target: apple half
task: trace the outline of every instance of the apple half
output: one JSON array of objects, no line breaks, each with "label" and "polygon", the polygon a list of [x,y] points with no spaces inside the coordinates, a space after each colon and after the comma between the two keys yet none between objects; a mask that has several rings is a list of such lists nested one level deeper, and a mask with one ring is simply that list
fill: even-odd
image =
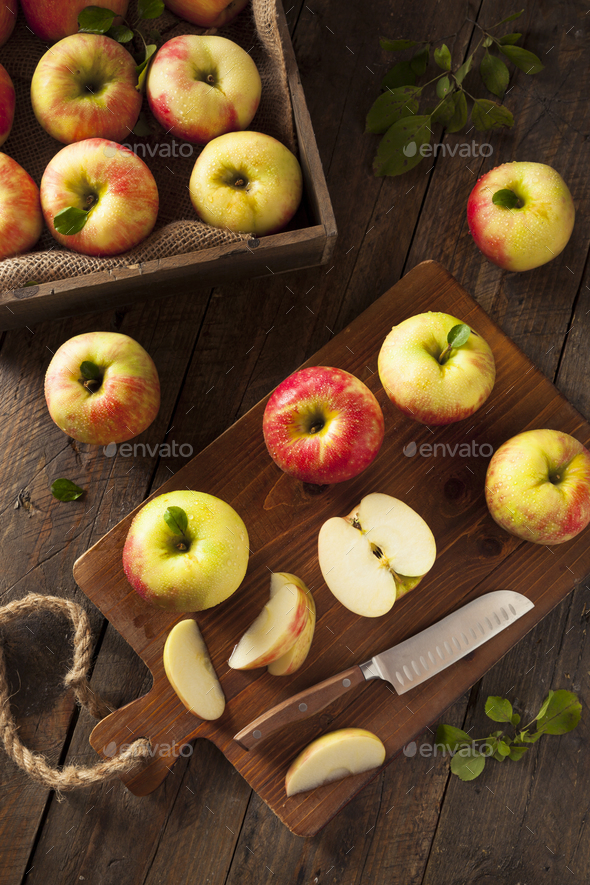
[{"label": "apple half", "polygon": [[304,663],[309,653],[314,636],[316,619],[316,607],[312,594],[305,584],[297,576],[287,573],[274,573],[271,579],[271,598],[282,584],[291,582],[298,586],[305,592],[307,600],[307,619],[303,630],[291,648],[268,665],[268,671],[271,675],[278,676],[290,675],[298,670]]},{"label": "apple half", "polygon": [[434,537],[426,522],[411,508],[403,502],[386,494],[372,493],[362,499],[359,506],[344,518],[334,516],[321,526],[318,541],[319,564],[326,584],[339,601],[352,612],[365,617],[378,617],[387,613],[392,607],[396,599],[415,587],[432,566],[436,557],[436,545]]},{"label": "apple half", "polygon": [[308,745],[291,764],[285,779],[285,790],[289,797],[301,792],[379,767],[384,763],[386,753],[384,745],[376,735],[366,730],[358,728],[343,728],[323,735]]},{"label": "apple half", "polygon": [[232,669],[252,669],[268,665],[280,658],[295,644],[305,629],[308,619],[308,598],[298,579],[296,583],[290,579],[296,577],[283,573],[273,573],[271,577],[271,587],[270,598],[259,615],[244,634],[234,649],[228,663]]},{"label": "apple half", "polygon": [[223,714],[225,706],[225,697],[212,663],[205,643],[194,619],[184,619],[177,623],[169,633],[164,647],[163,662],[166,675],[179,698],[188,710],[204,720],[217,720]]}]

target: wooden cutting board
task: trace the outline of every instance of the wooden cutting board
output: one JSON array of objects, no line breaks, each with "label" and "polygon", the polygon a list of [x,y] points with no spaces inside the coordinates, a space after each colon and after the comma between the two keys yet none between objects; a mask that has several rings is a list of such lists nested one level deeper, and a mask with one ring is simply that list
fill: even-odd
[{"label": "wooden cutting board", "polygon": [[[233,505],[247,525],[252,553],[245,581],[235,595],[216,608],[198,614],[198,621],[228,703],[221,719],[205,723],[185,710],[166,679],[162,663],[163,644],[172,625],[180,618],[143,603],[126,581],[121,564],[122,549],[134,510],[75,563],[74,576],[80,587],[142,658],[154,676],[151,692],[109,715],[94,728],[89,742],[101,755],[111,755],[135,737],[149,737],[154,748],[180,745],[197,737],[211,739],[292,832],[306,837],[317,833],[376,773],[361,775],[287,799],[283,780],[290,761],[310,741],[325,731],[347,726],[364,727],[376,733],[387,747],[386,765],[413,738],[431,724],[590,572],[589,531],[567,543],[550,548],[518,540],[500,529],[486,512],[484,481],[490,450],[522,430],[547,427],[563,430],[590,445],[590,426],[439,263],[425,262],[416,267],[305,364],[336,366],[354,373],[372,389],[385,413],[386,437],[378,458],[361,476],[315,495],[279,470],[267,454],[262,433],[263,400],[154,493],[188,488],[215,494]],[[536,607],[515,624],[442,673],[400,697],[385,682],[373,681],[356,689],[296,728],[284,729],[248,753],[231,738],[250,721],[277,702],[420,631],[484,592],[508,588],[528,595]],[[398,601],[388,615],[375,619],[359,618],[337,602],[323,581],[317,559],[317,534],[327,517],[347,514],[365,494],[376,491],[390,494],[408,503],[425,518],[437,538],[437,563],[417,589]],[[385,395],[377,373],[377,355],[390,328],[411,315],[430,310],[447,312],[472,325],[491,345],[497,362],[497,382],[489,400],[472,419],[445,427],[425,427],[400,414]],[[272,677],[264,669],[246,672],[231,671],[226,664],[235,643],[268,600],[270,570],[297,573],[313,590],[318,616],[314,643],[304,667],[291,677]],[[174,758],[156,751],[144,768],[122,779],[133,793],[143,796],[156,788],[168,774]],[[437,445],[431,458],[419,454],[421,444]],[[418,444],[415,456],[403,454],[410,442]]]}]

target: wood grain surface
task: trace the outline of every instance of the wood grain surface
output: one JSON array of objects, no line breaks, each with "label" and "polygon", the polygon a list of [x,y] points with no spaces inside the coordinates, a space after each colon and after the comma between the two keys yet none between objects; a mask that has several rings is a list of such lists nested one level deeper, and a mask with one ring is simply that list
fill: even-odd
[{"label": "wood grain surface", "polygon": [[[331,727],[358,726],[374,731],[386,745],[386,763],[457,698],[574,587],[575,581],[590,569],[590,547],[586,533],[553,549],[520,541],[501,531],[488,514],[484,496],[484,478],[489,457],[477,456],[478,446],[494,447],[522,430],[551,426],[576,435],[583,444],[590,444],[590,426],[510,341],[440,264],[424,261],[402,279],[305,364],[337,366],[362,377],[379,400],[386,418],[385,440],[377,460],[358,477],[317,494],[279,470],[267,454],[261,430],[265,398],[153,494],[188,488],[216,494],[236,508],[250,531],[251,556],[247,576],[239,591],[223,604],[200,614],[197,619],[227,700],[226,712],[215,722],[202,722],[185,709],[166,679],[161,660],[168,629],[180,618],[146,604],[129,586],[122,569],[122,549],[135,509],[75,563],[74,576],[79,586],[144,660],[155,680],[150,693],[99,722],[90,738],[95,750],[111,756],[133,737],[149,737],[156,752],[142,769],[123,778],[130,790],[142,796],[156,788],[170,771],[170,758],[155,749],[173,741],[180,746],[197,736],[211,739],[287,826],[298,835],[314,835],[376,772],[362,774],[287,800],[283,780],[290,761],[311,739]],[[247,753],[232,736],[267,709],[295,693],[345,669],[429,626],[472,598],[494,588],[522,591],[535,603],[535,609],[466,658],[399,698],[385,683],[360,687],[296,728],[284,729],[262,745]],[[317,533],[327,518],[348,513],[363,496],[376,490],[405,500],[425,518],[437,539],[438,561],[417,589],[398,601],[389,614],[372,620],[354,615],[335,600],[322,579],[317,560]],[[447,312],[472,325],[491,345],[497,364],[497,381],[491,396],[472,420],[434,429],[417,424],[392,407],[375,372],[380,347],[391,326],[426,309]],[[269,570],[297,573],[311,588],[318,610],[315,639],[305,665],[290,678],[270,676],[265,670],[235,672],[226,666],[233,647],[266,601],[269,591]],[[420,447],[427,442],[438,446],[438,455],[406,457],[403,449],[412,441]],[[467,457],[448,458],[448,448],[466,445]]]}]

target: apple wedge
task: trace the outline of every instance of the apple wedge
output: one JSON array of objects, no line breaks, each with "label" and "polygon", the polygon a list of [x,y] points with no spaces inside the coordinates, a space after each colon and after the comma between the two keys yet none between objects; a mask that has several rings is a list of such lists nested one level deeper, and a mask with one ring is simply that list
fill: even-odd
[{"label": "apple wedge", "polygon": [[384,745],[378,737],[369,731],[358,728],[344,728],[323,735],[308,745],[291,764],[285,779],[285,789],[288,797],[349,776],[354,775],[379,767],[383,764],[386,753]]},{"label": "apple wedge", "polygon": [[189,711],[203,719],[210,720],[218,719],[223,713],[225,706],[225,697],[209,656],[207,648],[195,620],[187,618],[177,623],[169,633],[164,647],[163,662],[166,675],[179,698]]},{"label": "apple wedge", "polygon": [[295,644],[305,627],[308,615],[307,596],[300,586],[288,581],[275,588],[260,614],[247,630],[235,647],[229,660],[229,666],[234,669],[252,669],[268,665],[283,655]]},{"label": "apple wedge", "polygon": [[326,584],[339,601],[352,612],[365,617],[378,617],[388,613],[396,599],[415,587],[433,565],[436,557],[436,546],[434,536],[425,521],[406,504],[388,495],[373,492],[363,498],[359,506],[345,518],[333,517],[321,526],[318,541],[319,564]]},{"label": "apple wedge", "polygon": [[302,583],[302,589],[305,588],[308,609],[307,614],[307,620],[303,630],[293,646],[280,657],[268,665],[268,671],[271,675],[280,676],[290,675],[298,670],[306,659],[310,650],[315,630],[316,616],[316,606],[311,592]]}]

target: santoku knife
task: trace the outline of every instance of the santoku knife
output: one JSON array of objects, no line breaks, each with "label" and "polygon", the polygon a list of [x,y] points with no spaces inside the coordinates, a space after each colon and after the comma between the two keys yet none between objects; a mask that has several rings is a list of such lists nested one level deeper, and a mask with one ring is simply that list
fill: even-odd
[{"label": "santoku knife", "polygon": [[380,678],[389,682],[398,694],[404,693],[435,675],[488,641],[533,608],[534,604],[526,597],[514,591],[503,590],[489,592],[459,609],[423,631],[363,663],[333,676],[297,694],[272,708],[247,725],[233,738],[246,749],[250,749],[280,728],[315,714],[354,686],[375,678]]}]

